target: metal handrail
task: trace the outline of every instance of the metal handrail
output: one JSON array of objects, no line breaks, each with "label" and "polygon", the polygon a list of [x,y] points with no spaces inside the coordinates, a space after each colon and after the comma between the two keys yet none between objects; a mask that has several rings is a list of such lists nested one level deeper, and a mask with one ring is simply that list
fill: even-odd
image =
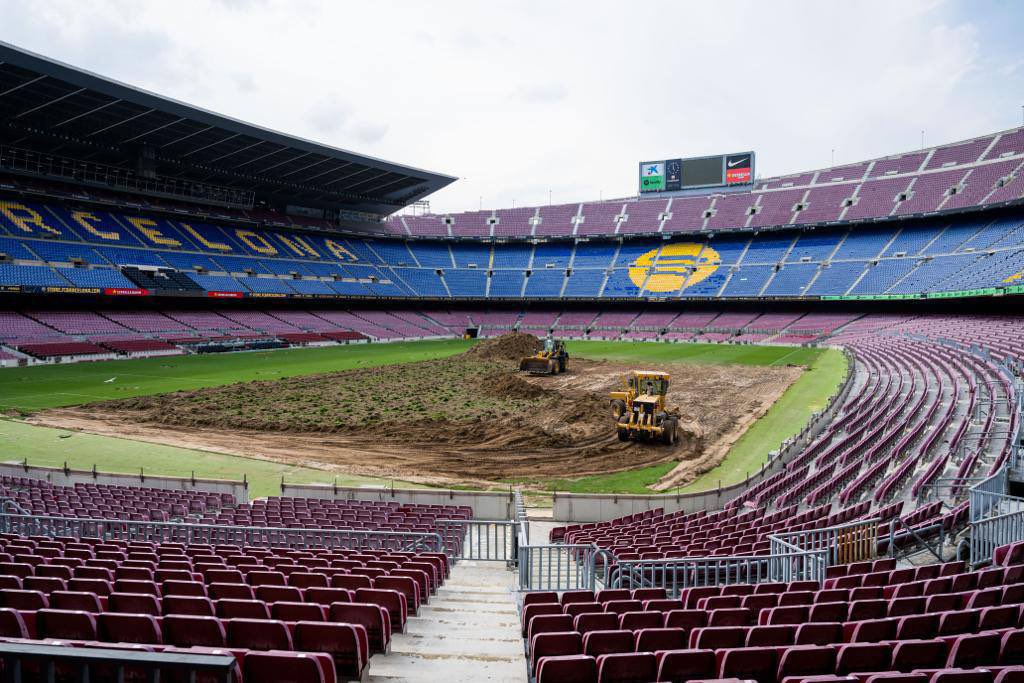
[{"label": "metal handrail", "polygon": [[19,681],[35,678],[26,674],[25,662],[35,662],[42,670],[42,680],[56,680],[56,664],[62,664],[79,669],[75,680],[86,681],[93,680],[91,667],[115,668],[113,680],[126,680],[125,675],[129,669],[133,672],[143,670],[148,681],[159,681],[163,671],[183,673],[186,679],[196,680],[201,676],[212,676],[221,683],[231,683],[235,680],[236,658],[226,651],[202,653],[190,652],[161,652],[139,651],[109,647],[69,647],[63,644],[20,642],[0,643],[0,657],[5,673],[4,680]]},{"label": "metal handrail", "polygon": [[0,513],[0,532],[33,535],[64,536],[197,544],[234,544],[247,546],[294,547],[320,547],[346,549],[387,549],[407,551],[446,552],[446,546],[440,534],[429,532],[380,531],[357,529],[318,529],[194,524],[174,522],[151,522],[99,519],[91,519]]}]

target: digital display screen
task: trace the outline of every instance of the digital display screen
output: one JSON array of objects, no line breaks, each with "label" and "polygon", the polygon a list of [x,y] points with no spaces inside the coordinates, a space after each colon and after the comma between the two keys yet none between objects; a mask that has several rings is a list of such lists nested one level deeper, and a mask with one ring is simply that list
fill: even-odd
[{"label": "digital display screen", "polygon": [[752,184],[754,180],[754,152],[746,152],[685,159],[672,159],[641,162],[639,166],[639,193],[668,192],[699,188],[723,187],[737,185]]}]

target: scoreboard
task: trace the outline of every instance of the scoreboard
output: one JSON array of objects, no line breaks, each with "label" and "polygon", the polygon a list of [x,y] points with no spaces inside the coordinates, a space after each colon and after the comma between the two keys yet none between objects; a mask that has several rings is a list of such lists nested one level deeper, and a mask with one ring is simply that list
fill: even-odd
[{"label": "scoreboard", "polygon": [[643,162],[639,163],[639,193],[666,192],[700,188],[722,187],[752,184],[754,179],[754,152],[746,152],[703,157]]}]

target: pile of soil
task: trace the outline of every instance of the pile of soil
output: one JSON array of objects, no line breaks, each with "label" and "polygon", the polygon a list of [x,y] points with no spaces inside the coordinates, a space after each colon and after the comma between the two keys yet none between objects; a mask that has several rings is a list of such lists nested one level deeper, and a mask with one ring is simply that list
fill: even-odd
[{"label": "pile of soil", "polygon": [[443,359],[267,381],[260,381],[44,411],[31,418],[36,423],[322,468],[360,475],[391,477],[427,483],[489,485],[497,482],[604,474],[672,461],[679,463],[664,484],[682,484],[719,463],[731,445],[785,390],[802,371],[797,368],[663,364],[673,377],[668,403],[680,412],[680,443],[675,446],[618,442],[608,407],[608,391],[620,387],[622,377],[632,366],[573,359],[566,373],[555,376],[531,376],[516,372],[518,360],[542,347],[533,335],[511,334],[479,342],[469,352]]},{"label": "pile of soil", "polygon": [[464,356],[489,361],[518,361],[523,357],[533,355],[543,347],[543,343],[534,335],[516,332],[481,341],[474,345]]}]

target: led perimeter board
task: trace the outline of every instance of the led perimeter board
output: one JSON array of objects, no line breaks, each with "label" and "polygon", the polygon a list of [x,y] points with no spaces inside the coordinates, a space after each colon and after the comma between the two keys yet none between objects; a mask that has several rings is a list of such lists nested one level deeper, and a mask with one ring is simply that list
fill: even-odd
[{"label": "led perimeter board", "polygon": [[639,193],[666,192],[700,188],[722,187],[752,184],[754,179],[754,152],[746,152],[694,158],[643,162],[639,163]]}]

